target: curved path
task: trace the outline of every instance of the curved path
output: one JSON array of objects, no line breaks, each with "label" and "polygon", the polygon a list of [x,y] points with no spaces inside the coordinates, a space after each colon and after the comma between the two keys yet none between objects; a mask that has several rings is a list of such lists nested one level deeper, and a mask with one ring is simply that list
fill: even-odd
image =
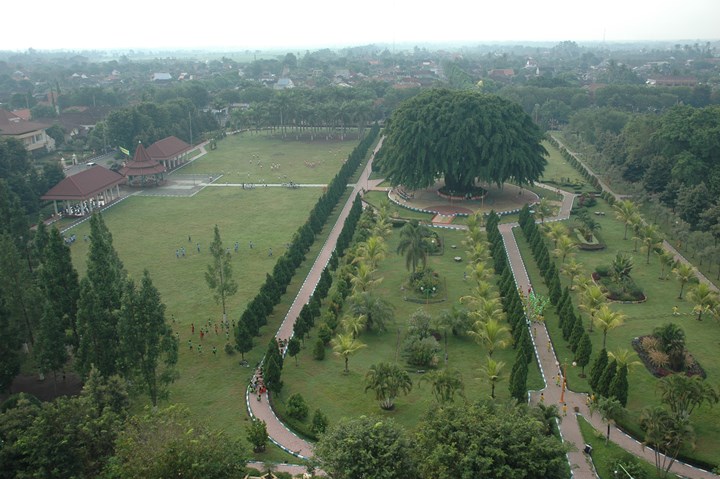
[{"label": "curved path", "polygon": [[[587,404],[587,394],[565,390],[564,400],[570,413],[560,422],[559,426],[563,440],[571,444],[573,449],[567,454],[574,479],[590,479],[598,477],[590,460],[583,452],[584,442],[580,430],[577,417],[582,416],[599,431],[605,431],[607,427],[598,414],[591,415]],[[542,391],[531,392],[531,403],[538,403],[542,392],[545,404],[556,404],[562,412],[561,388],[554,383],[553,379],[559,372],[559,361],[546,328],[544,324],[533,324],[533,328],[538,334],[532,334],[537,360],[546,386]],[[532,286],[512,230],[518,223],[498,225],[500,230],[513,274],[517,285],[523,292]],[[650,448],[644,448],[641,443],[615,427],[611,426],[610,440],[625,450],[654,464],[654,451]],[[711,473],[680,462],[675,462],[671,471],[684,477],[692,478],[713,479],[720,477]],[[543,187],[554,190],[563,195],[562,205],[558,215],[546,221],[558,221],[568,219],[575,195],[570,193],[543,185]],[[564,361],[569,358],[559,358]]]},{"label": "curved path", "polygon": [[[328,237],[275,336],[278,339],[290,339],[293,334],[293,326],[302,308],[309,300],[315,289],[323,270],[329,261],[350,210],[356,194],[360,193],[368,183],[372,162],[382,143],[381,138],[361,174]],[[246,395],[246,402],[249,413],[253,416],[265,421],[270,439],[277,445],[286,451],[302,459],[312,457],[312,444],[300,438],[291,431],[278,419],[269,403],[267,393],[261,396],[259,400],[247,390]]]}]

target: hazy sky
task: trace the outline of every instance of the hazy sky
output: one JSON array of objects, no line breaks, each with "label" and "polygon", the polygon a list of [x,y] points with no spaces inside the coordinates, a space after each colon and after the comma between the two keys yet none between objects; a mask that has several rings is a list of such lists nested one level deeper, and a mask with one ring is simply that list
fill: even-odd
[{"label": "hazy sky", "polygon": [[38,0],[28,3],[10,0],[2,4],[3,30],[0,39],[0,50],[52,49],[161,48],[207,48],[262,49],[272,47],[286,47],[291,50],[309,47],[356,45],[375,43],[463,42],[468,44],[502,41],[601,41],[654,40],[715,40],[720,38],[720,0],[609,0],[589,2],[574,0],[415,0],[210,0],[170,2],[166,0],[76,0],[69,2]]}]

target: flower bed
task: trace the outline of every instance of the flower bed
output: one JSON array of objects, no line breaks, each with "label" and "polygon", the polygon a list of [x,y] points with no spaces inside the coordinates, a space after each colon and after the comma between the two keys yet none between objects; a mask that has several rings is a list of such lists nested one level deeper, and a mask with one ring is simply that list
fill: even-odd
[{"label": "flower bed", "polygon": [[612,280],[610,276],[601,275],[597,272],[593,272],[591,276],[594,282],[602,287],[607,297],[610,301],[623,303],[624,304],[636,304],[645,302],[647,298],[644,294],[631,278],[626,279],[629,283],[624,290]]},{"label": "flower bed", "polygon": [[[646,336],[635,337],[631,342],[633,348],[636,352],[646,368],[652,375],[658,378],[661,378],[678,372],[665,367],[657,367],[653,365],[648,354],[642,346],[642,339],[653,335],[644,335]],[[690,365],[683,372],[688,376],[694,376],[699,375],[704,379],[708,376],[702,367],[686,349],[686,357],[691,358]]]},{"label": "flower bed", "polygon": [[458,192],[450,190],[445,187],[438,189],[437,194],[441,197],[445,199],[456,201],[473,200],[481,200],[487,195],[487,191],[485,189],[476,186],[471,189],[471,191],[463,192]]}]

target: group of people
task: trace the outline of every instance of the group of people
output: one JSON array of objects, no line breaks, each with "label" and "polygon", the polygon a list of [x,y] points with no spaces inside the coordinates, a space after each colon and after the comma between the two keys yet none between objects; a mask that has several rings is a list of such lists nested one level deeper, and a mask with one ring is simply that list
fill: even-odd
[{"label": "group of people", "polygon": [[91,199],[83,201],[73,205],[70,205],[62,210],[61,213],[63,216],[74,217],[81,217],[87,215],[92,210],[105,205],[105,201],[103,200],[96,201],[93,197]]},{"label": "group of people", "polygon": [[258,368],[253,376],[251,380],[250,388],[250,392],[257,395],[257,400],[261,401],[262,396],[267,390],[264,384],[264,382],[261,368]]}]

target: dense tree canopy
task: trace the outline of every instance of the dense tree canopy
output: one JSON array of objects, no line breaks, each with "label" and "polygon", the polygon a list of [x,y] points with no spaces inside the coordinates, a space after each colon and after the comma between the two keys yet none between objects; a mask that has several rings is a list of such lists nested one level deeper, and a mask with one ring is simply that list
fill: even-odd
[{"label": "dense tree canopy", "polygon": [[443,89],[435,89],[423,93],[402,104],[394,113],[387,129],[380,167],[393,184],[401,184],[411,188],[424,188],[432,185],[438,177],[444,176],[447,190],[459,192],[469,191],[478,179],[502,185],[506,180],[523,184],[535,181],[541,176],[546,164],[544,147],[540,143],[543,134],[518,105],[495,96],[468,91],[454,91]]},{"label": "dense tree canopy", "polygon": [[565,449],[559,439],[544,434],[545,425],[534,416],[523,406],[502,406],[491,403],[479,403],[471,406],[445,406],[432,408],[418,427],[415,444],[419,461],[419,477],[446,477],[471,479],[481,477],[504,478],[534,478],[563,477],[563,470],[566,466]]}]

